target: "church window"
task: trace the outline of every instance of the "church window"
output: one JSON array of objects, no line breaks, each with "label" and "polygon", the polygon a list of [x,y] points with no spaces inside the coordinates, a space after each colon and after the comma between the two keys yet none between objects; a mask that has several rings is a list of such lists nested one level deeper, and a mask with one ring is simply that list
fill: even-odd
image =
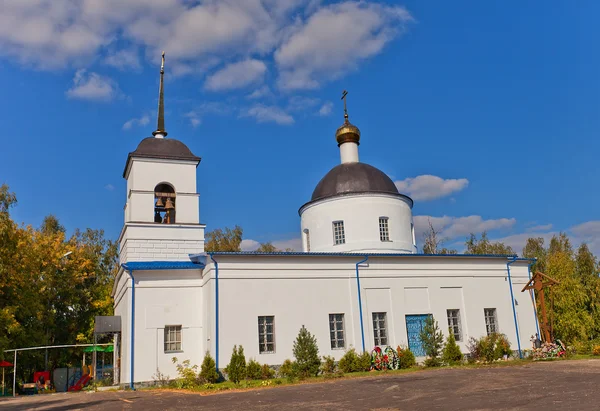
[{"label": "church window", "polygon": [[333,223],[333,227],[334,245],[344,244],[345,243],[345,239],[344,222],[342,221],[334,221]]},{"label": "church window", "polygon": [[386,313],[384,312],[382,313],[372,313],[373,323],[374,345],[377,346],[384,346],[388,344],[387,334]]},{"label": "church window", "polygon": [[275,353],[274,330],[274,316],[259,316],[258,319],[259,341],[259,353]]},{"label": "church window", "polygon": [[385,242],[386,242],[390,241],[389,232],[389,223],[388,225],[389,220],[388,217],[380,217],[379,219],[379,223],[380,241]]},{"label": "church window", "polygon": [[162,183],[156,186],[154,190],[154,209],[155,213],[154,218],[154,222],[156,223],[175,224],[175,204],[176,196],[174,188],[170,184]]},{"label": "church window", "polygon": [[164,352],[177,352],[182,350],[182,325],[170,325],[164,327]]},{"label": "church window", "polygon": [[456,341],[462,341],[462,334],[460,318],[460,310],[456,309],[448,309],[447,311],[448,325],[449,329],[454,335]]},{"label": "church window", "polygon": [[496,309],[494,308],[485,308],[484,311],[485,320],[487,335],[498,332],[497,321],[497,316]]},{"label": "church window", "polygon": [[344,326],[344,314],[329,314],[330,337],[331,347],[333,349],[345,349]]}]

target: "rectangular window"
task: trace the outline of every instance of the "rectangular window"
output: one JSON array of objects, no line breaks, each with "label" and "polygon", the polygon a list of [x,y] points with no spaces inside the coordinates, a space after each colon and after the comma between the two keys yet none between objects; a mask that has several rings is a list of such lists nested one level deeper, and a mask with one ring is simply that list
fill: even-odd
[{"label": "rectangular window", "polygon": [[448,326],[450,330],[454,335],[456,341],[462,341],[462,336],[460,318],[460,311],[457,309],[447,309]]},{"label": "rectangular window", "polygon": [[372,313],[373,322],[373,326],[374,342],[375,346],[384,346],[388,343],[387,339],[387,335],[386,314],[385,312],[381,313]]},{"label": "rectangular window", "polygon": [[497,322],[497,318],[496,309],[494,308],[485,308],[484,311],[485,320],[487,335],[498,332]]},{"label": "rectangular window", "polygon": [[337,221],[333,222],[333,229],[334,245],[344,244],[345,242],[344,222],[342,221]]},{"label": "rectangular window", "polygon": [[388,217],[380,217],[379,219],[379,223],[380,241],[385,242],[390,241],[389,234],[389,230]]},{"label": "rectangular window", "polygon": [[274,316],[259,316],[258,319],[259,343],[259,353],[275,353],[274,332]]},{"label": "rectangular window", "polygon": [[344,314],[329,314],[330,337],[331,347],[333,349],[345,349],[344,330]]},{"label": "rectangular window", "polygon": [[164,331],[164,352],[177,352],[182,351],[182,325],[171,325],[169,326],[165,326]]}]

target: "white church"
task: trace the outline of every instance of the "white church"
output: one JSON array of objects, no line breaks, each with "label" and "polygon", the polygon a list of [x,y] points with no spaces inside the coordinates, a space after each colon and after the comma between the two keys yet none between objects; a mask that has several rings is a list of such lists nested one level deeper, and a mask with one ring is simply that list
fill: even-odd
[{"label": "white church", "polygon": [[400,193],[390,178],[377,168],[359,161],[360,129],[350,123],[345,109],[345,122],[335,131],[341,161],[318,182],[310,199],[299,208],[303,252],[204,252],[205,224],[200,222],[196,170],[201,160],[182,142],[168,137],[165,130],[163,93],[164,57],[160,78],[158,126],[152,137],[146,138],[128,155],[123,175],[127,182],[124,225],[119,238],[121,267],[113,285],[114,314],[121,317],[119,382],[123,385],[150,382],[158,371],[173,378],[178,375],[172,357],[200,365],[206,352],[210,352],[221,370],[227,365],[234,345],[243,345],[246,356],[265,364],[279,365],[292,356],[292,346],[302,324],[317,337],[319,353],[339,359],[348,348],[369,352],[376,346],[409,346],[417,356],[424,356],[419,333],[426,316],[433,315],[446,335],[451,329],[464,353],[468,339],[499,331],[507,336],[514,350],[528,348],[538,326],[531,294],[519,292],[529,278],[530,260],[508,256],[454,255],[423,255],[417,251],[412,213],[413,199]]}]

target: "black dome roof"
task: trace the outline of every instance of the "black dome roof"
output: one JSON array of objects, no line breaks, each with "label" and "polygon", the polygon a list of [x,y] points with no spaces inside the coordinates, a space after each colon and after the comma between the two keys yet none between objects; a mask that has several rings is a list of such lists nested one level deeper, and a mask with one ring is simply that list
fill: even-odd
[{"label": "black dome roof", "polygon": [[379,193],[395,195],[405,197],[409,199],[412,206],[412,200],[404,195],[400,194],[393,181],[384,173],[378,169],[368,164],[357,162],[339,164],[329,171],[317,185],[312,195],[311,202],[330,197],[347,194],[368,193]]},{"label": "black dome roof", "polygon": [[132,157],[154,158],[161,159],[165,159],[184,160],[200,162],[201,158],[194,155],[186,145],[180,141],[173,139],[149,137],[141,141],[135,151],[129,153],[124,172],[124,176],[130,161]]}]

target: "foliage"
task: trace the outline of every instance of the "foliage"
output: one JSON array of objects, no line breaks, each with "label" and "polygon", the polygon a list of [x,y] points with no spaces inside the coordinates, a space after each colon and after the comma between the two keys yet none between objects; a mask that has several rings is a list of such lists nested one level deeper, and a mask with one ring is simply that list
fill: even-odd
[{"label": "foliage", "polygon": [[509,341],[505,335],[496,333],[493,333],[478,339],[471,337],[467,343],[467,347],[469,351],[470,360],[480,362],[492,362],[501,358],[505,355],[509,356],[512,352]]},{"label": "foliage", "polygon": [[[7,185],[1,185],[0,193],[0,358],[3,358],[3,350],[7,348],[64,344],[92,341],[95,315],[113,315],[113,304],[111,296],[112,285],[119,267],[117,260],[118,252],[116,243],[106,240],[102,230],[76,230],[69,238],[56,216],[47,216],[40,227],[21,226],[13,221],[10,212],[17,202],[16,195],[10,191]],[[44,369],[44,351],[22,352],[17,378],[23,379],[35,370]],[[77,362],[81,359],[75,350],[49,350],[48,355],[48,368],[65,367]]]},{"label": "foliage", "polygon": [[440,354],[443,344],[443,335],[439,328],[436,320],[432,316],[428,316],[420,333],[420,337],[425,352],[428,358],[425,361],[425,365],[429,367],[441,366]]},{"label": "foliage", "polygon": [[261,243],[257,249],[256,248],[256,252],[263,252],[268,253],[280,251],[280,250],[275,247],[271,242],[267,242],[265,243]]},{"label": "foliage", "polygon": [[449,332],[443,351],[443,363],[451,365],[457,365],[463,362],[463,355],[460,348],[456,342],[455,336],[451,329]]},{"label": "foliage", "polygon": [[600,356],[600,345],[598,345],[593,347],[592,355],[596,356]]},{"label": "foliage", "polygon": [[275,370],[270,367],[266,364],[263,364],[261,368],[261,378],[265,380],[271,379],[275,377]]},{"label": "foliage", "polygon": [[279,376],[288,379],[288,381],[291,381],[296,378],[296,368],[295,363],[288,359],[286,359],[280,367],[279,370]]},{"label": "foliage", "polygon": [[372,358],[370,353],[366,352],[359,355],[354,348],[348,349],[340,360],[338,364],[339,369],[344,373],[367,371],[371,370],[371,362]]},{"label": "foliage", "polygon": [[243,348],[240,344],[239,349],[238,347],[234,345],[232,355],[229,363],[225,369],[226,374],[227,373],[229,380],[237,384],[242,380],[246,378],[246,362]]},{"label": "foliage", "polygon": [[219,228],[209,232],[206,234],[205,251],[210,252],[223,251],[236,252],[241,251],[241,245],[243,232],[242,228],[236,225],[233,229],[226,227],[224,230]]},{"label": "foliage", "polygon": [[251,380],[255,380],[262,379],[262,370],[261,366],[256,360],[252,359],[250,359],[247,364],[246,369],[246,378]]},{"label": "foliage", "polygon": [[512,353],[511,346],[509,341],[506,335],[502,334],[496,334],[496,338],[494,352],[494,357],[500,360],[504,356],[510,357]]},{"label": "foliage", "polygon": [[198,366],[190,364],[190,360],[185,360],[181,363],[179,363],[177,357],[173,357],[172,361],[176,366],[179,377],[177,381],[177,387],[185,389],[188,388],[192,388],[198,385],[199,381],[197,376],[197,372]]},{"label": "foliage", "polygon": [[325,378],[332,378],[339,377],[343,376],[343,372],[340,371],[336,365],[335,360],[332,356],[323,356],[323,361],[321,367],[321,372]]},{"label": "foliage", "polygon": [[404,348],[398,346],[396,351],[398,356],[399,362],[399,369],[405,369],[410,368],[416,366],[416,360],[414,354],[408,347]]},{"label": "foliage", "polygon": [[364,352],[358,356],[354,367],[357,372],[361,372],[370,371],[372,366],[371,361],[371,356],[368,352]]},{"label": "foliage", "polygon": [[499,242],[492,242],[488,239],[486,231],[484,231],[479,239],[475,234],[471,233],[469,238],[465,241],[466,250],[465,254],[492,255],[514,255],[515,253],[511,247]]},{"label": "foliage", "polygon": [[219,375],[216,369],[216,365],[215,361],[212,357],[208,351],[207,351],[204,358],[202,363],[200,372],[199,377],[201,383],[216,383],[219,379]]},{"label": "foliage", "polygon": [[158,368],[156,372],[152,377],[153,381],[154,381],[156,386],[161,387],[166,387],[169,385],[170,381],[170,377],[167,375],[163,373],[162,373]]},{"label": "foliage", "polygon": [[293,354],[295,358],[295,364],[298,376],[301,378],[318,375],[321,363],[321,362],[318,352],[318,347],[316,337],[311,334],[304,326],[302,326],[296,339],[293,346]]}]

